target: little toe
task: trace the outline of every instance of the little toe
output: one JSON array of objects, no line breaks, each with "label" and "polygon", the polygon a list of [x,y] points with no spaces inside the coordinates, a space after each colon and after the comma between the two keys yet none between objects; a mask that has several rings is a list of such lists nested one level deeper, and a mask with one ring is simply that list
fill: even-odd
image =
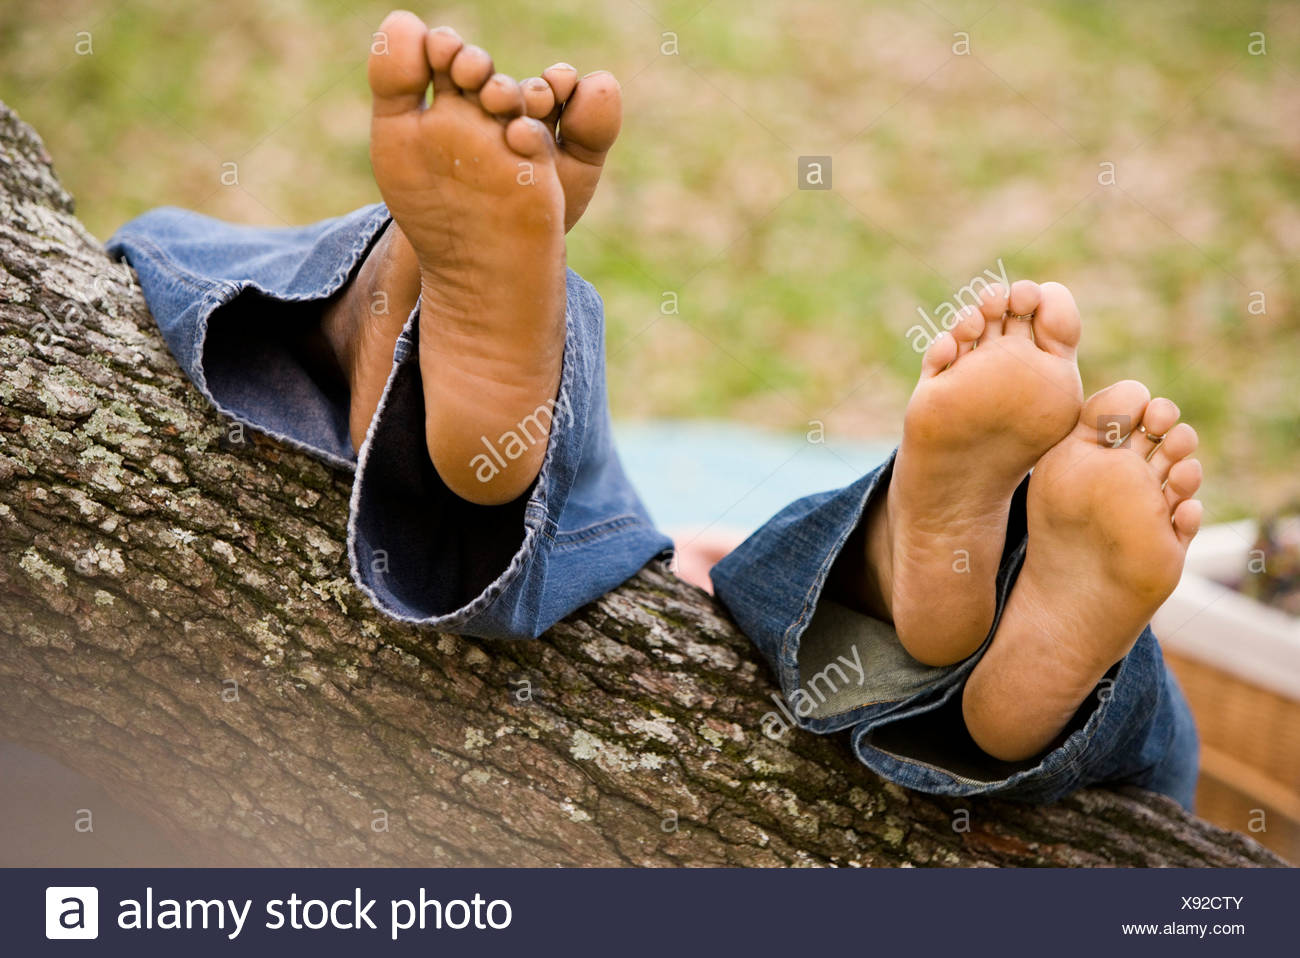
[{"label": "little toe", "polygon": [[451,62],[449,72],[454,85],[466,93],[477,93],[494,73],[492,57],[480,47],[471,44],[463,46],[454,56]]},{"label": "little toe", "polygon": [[[1186,423],[1180,423],[1164,434],[1164,438],[1147,457],[1153,470],[1163,483],[1173,465],[1193,454],[1198,446],[1198,437],[1193,427]],[[1143,441],[1148,445],[1152,444],[1149,438]],[[1139,437],[1135,435],[1134,440],[1136,446]]]},{"label": "little toe", "polygon": [[1186,458],[1172,465],[1164,485],[1165,498],[1172,511],[1178,504],[1194,495],[1199,490],[1203,474],[1202,467],[1199,461],[1193,458]]},{"label": "little toe", "polygon": [[1059,283],[1047,282],[1040,286],[1041,302],[1034,314],[1032,324],[1035,342],[1042,350],[1071,360],[1075,355],[1081,332],[1080,314],[1074,299],[1068,288]]},{"label": "little toe", "polygon": [[935,377],[957,358],[958,352],[957,342],[950,332],[945,332],[935,339],[923,353],[921,380]]},{"label": "little toe", "polygon": [[454,29],[448,26],[441,26],[429,31],[425,39],[425,49],[427,60],[432,71],[435,94],[455,92],[456,88],[450,74],[451,62],[464,46],[464,41]]},{"label": "little toe", "polygon": [[1012,336],[1030,337],[1032,332],[1031,318],[1042,302],[1042,291],[1037,283],[1027,280],[1019,280],[1012,284],[1008,297],[1007,315],[1003,330],[1005,335]]},{"label": "little toe", "polygon": [[538,157],[544,155],[549,149],[553,141],[545,124],[534,118],[520,116],[510,121],[506,128],[506,141],[511,150],[520,155],[527,157]]},{"label": "little toe", "polygon": [[386,17],[374,37],[368,62],[368,79],[373,95],[373,108],[376,116],[389,116],[421,108],[431,79],[431,71],[424,52],[425,23],[408,11],[395,11]]},{"label": "little toe", "polygon": [[555,109],[556,103],[554,92],[546,80],[540,77],[531,77],[522,82],[520,86],[523,92],[525,107],[525,115],[533,119],[545,120]]},{"label": "little toe", "polygon": [[524,113],[524,96],[519,84],[513,78],[501,73],[494,73],[479,90],[479,101],[483,109],[503,119],[511,119]]},{"label": "little toe", "polygon": [[985,327],[981,339],[993,339],[1003,335],[1004,320],[1006,316],[1009,292],[1002,284],[997,283],[986,286],[981,293],[979,307],[985,321]]},{"label": "little toe", "polygon": [[1084,403],[1076,429],[1085,432],[1094,438],[1098,445],[1114,448],[1122,447],[1141,422],[1145,408],[1150,401],[1150,393],[1145,385],[1135,380],[1123,380],[1096,393]]},{"label": "little toe", "polygon": [[1188,499],[1178,504],[1174,510],[1172,518],[1173,527],[1181,544],[1185,547],[1189,544],[1199,529],[1202,521],[1203,509],[1202,503],[1195,499]]}]

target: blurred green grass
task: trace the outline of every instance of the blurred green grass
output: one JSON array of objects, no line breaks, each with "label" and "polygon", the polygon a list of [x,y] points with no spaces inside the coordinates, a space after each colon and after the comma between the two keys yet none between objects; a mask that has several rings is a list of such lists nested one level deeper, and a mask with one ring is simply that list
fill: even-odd
[{"label": "blurred green grass", "polygon": [[[700,0],[494,1],[419,11],[490,48],[501,70],[523,77],[559,59],[616,72],[625,84],[627,123],[595,203],[570,238],[570,260],[606,297],[612,402],[621,417],[723,417],[802,431],[815,419],[840,436],[894,435],[919,362],[906,335],[919,305],[930,310],[1000,258],[1012,276],[1059,280],[1072,287],[1086,320],[1082,361],[1087,389],[1134,377],[1176,400],[1201,433],[1211,520],[1278,508],[1300,496],[1300,269],[1300,9],[1290,3],[1013,3]],[[140,211],[166,202],[249,223],[303,223],[377,200],[367,161],[366,46],[388,3],[288,0],[178,6],[163,0],[79,1],[0,6],[0,95],[41,132],[85,222],[100,238]],[[797,191],[797,156],[833,156],[833,190]],[[240,186],[221,186],[225,162],[238,163]],[[1115,163],[1117,186],[1099,184],[1100,163]],[[1252,31],[1264,33],[1267,56],[1248,54]],[[969,34],[970,55],[954,54],[958,31]],[[662,313],[665,292],[677,294],[678,313]],[[1263,293],[1264,313],[1248,311],[1254,291]]]}]

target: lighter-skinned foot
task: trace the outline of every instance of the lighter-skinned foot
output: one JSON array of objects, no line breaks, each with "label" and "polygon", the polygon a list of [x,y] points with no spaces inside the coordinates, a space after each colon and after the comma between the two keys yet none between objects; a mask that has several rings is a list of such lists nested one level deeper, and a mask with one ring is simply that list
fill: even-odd
[{"label": "lighter-skinned foot", "polygon": [[1201,465],[1192,457],[1198,440],[1192,427],[1178,423],[1179,409],[1167,399],[1151,399],[1143,384],[1125,380],[1089,398],[1074,429],[1039,461],[1030,480],[1027,502],[1028,538],[1025,560],[992,641],[966,684],[962,703],[967,727],[976,743],[991,756],[1008,761],[1025,760],[1043,751],[1065,728],[1108,671],[1130,651],[1150,619],[1178,583],[1189,543],[1201,524],[1202,506],[1194,497],[1202,480]]},{"label": "lighter-skinned foot", "polygon": [[1065,436],[1078,420],[1082,392],[1075,356],[1080,334],[1080,315],[1068,290],[1059,284],[1018,281],[1009,290],[997,283],[984,290],[978,306],[967,305],[954,328],[934,341],[923,355],[921,376],[906,410],[903,435],[885,499],[868,514],[866,524],[863,602],[871,612],[892,622],[904,648],[921,663],[938,666],[958,662],[975,652],[988,635],[995,611],[995,581],[1004,544],[1012,495],[1039,457]]}]

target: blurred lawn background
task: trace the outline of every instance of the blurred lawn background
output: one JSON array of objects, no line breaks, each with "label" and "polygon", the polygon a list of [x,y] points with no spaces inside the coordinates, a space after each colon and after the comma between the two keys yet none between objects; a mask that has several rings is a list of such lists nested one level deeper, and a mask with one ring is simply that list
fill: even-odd
[{"label": "blurred lawn background", "polygon": [[[485,0],[416,11],[491,49],[499,69],[522,78],[559,59],[616,72],[625,87],[627,122],[595,203],[570,238],[570,261],[607,300],[612,402],[620,418],[723,418],[801,432],[821,420],[830,436],[865,438],[896,435],[919,361],[905,331],[1000,258],[1014,278],[1058,279],[1073,288],[1086,320],[1082,362],[1088,391],[1130,376],[1175,399],[1200,432],[1213,522],[1295,503],[1300,482],[1300,62],[1300,5],[1280,2],[1121,3],[893,2],[867,5],[856,0],[608,0],[604,2]],[[99,238],[150,206],[171,203],[242,222],[297,225],[379,199],[368,168],[365,54],[388,0],[243,0],[181,5],[165,0],[4,1],[0,7],[0,96],[41,132],[84,221]],[[798,156],[832,156],[832,190],[797,190]],[[238,163],[239,186],[220,183],[228,162]],[[1103,163],[1114,163],[1116,185],[1099,183]],[[1254,32],[1263,33],[1266,55],[1250,55]],[[676,294],[678,313],[662,313],[666,293]],[[1248,309],[1257,290],[1264,312]]]}]

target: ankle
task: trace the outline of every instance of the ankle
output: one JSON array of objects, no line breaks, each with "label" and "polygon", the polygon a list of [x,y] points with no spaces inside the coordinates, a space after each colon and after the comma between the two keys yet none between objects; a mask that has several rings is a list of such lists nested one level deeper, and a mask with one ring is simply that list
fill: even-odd
[{"label": "ankle", "polygon": [[351,390],[355,388],[368,321],[375,316],[396,316],[402,324],[414,307],[419,295],[419,270],[413,249],[395,222],[390,223],[371,248],[354,278],[327,307],[322,317],[320,330]]},{"label": "ankle", "polygon": [[862,577],[862,588],[865,605],[872,615],[886,622],[893,622],[893,542],[890,513],[890,489],[886,488],[884,496],[878,496],[864,519],[865,535],[863,550],[866,559]]},{"label": "ankle", "polygon": [[843,548],[831,571],[827,587],[833,597],[853,608],[884,622],[892,622],[892,553],[886,502],[877,495]]}]

